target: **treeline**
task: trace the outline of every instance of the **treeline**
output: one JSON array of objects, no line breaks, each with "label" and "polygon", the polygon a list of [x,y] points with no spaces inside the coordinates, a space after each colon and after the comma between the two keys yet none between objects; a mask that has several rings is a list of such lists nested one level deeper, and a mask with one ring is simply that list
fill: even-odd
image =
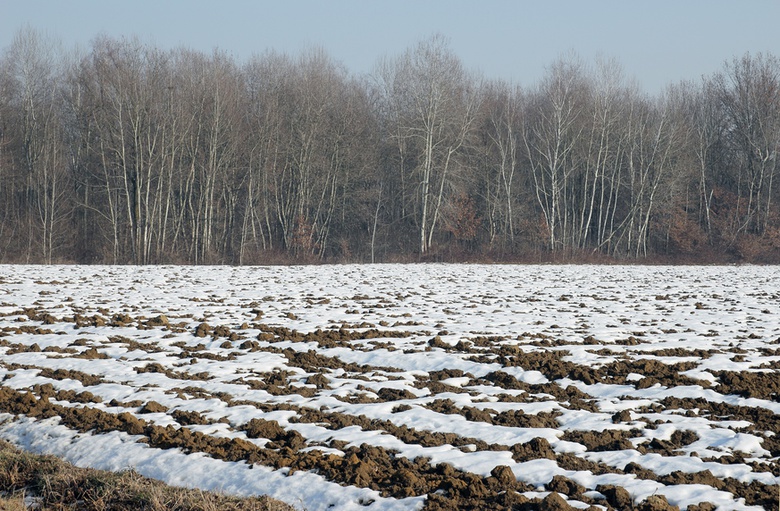
[{"label": "treeline", "polygon": [[269,51],[241,63],[220,50],[207,54],[186,49],[162,50],[133,39],[98,38],[81,54],[63,52],[55,43],[29,29],[20,31],[0,59],[0,261],[13,262],[253,264],[278,262],[464,260],[597,260],[601,259],[780,262],[780,199],[776,182],[780,141],[780,62],[772,55],[745,55],[726,62],[721,71],[698,82],[671,85],[661,94],[651,97],[623,75],[619,65],[609,61],[586,64],[573,55],[552,62],[541,82],[526,88],[481,78],[467,70],[440,35],[424,40],[401,55],[381,60],[371,77],[356,77],[318,48],[292,56]]}]

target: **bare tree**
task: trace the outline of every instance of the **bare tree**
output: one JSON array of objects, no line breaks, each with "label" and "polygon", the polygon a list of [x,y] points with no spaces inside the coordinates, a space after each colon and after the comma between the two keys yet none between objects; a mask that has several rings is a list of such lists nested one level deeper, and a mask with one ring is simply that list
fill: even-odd
[{"label": "bare tree", "polygon": [[687,150],[695,168],[696,206],[697,221],[706,234],[709,242],[713,242],[713,201],[716,187],[720,180],[718,176],[722,171],[723,162],[721,160],[722,147],[726,134],[726,121],[723,109],[719,106],[712,80],[707,79],[698,84],[683,82],[676,88],[679,97],[676,109],[687,123],[690,134],[690,144]]},{"label": "bare tree", "polygon": [[457,166],[460,153],[472,133],[479,95],[476,79],[464,70],[459,60],[449,48],[443,36],[437,35],[409,50],[390,66],[388,75],[384,77],[386,83],[387,99],[392,105],[388,110],[396,115],[394,131],[397,135],[399,145],[412,141],[418,153],[417,164],[412,170],[414,180],[420,253],[425,253],[431,247],[437,224],[440,219],[442,204],[451,182],[453,168]]},{"label": "bare tree", "polygon": [[636,95],[635,89],[624,80],[621,67],[613,60],[597,61],[596,72],[591,82],[591,93],[589,97],[588,118],[577,158],[583,162],[578,187],[581,191],[577,206],[579,213],[573,237],[574,244],[579,248],[594,247],[598,249],[604,246],[606,241],[613,233],[621,188],[621,181],[627,143],[626,119],[631,97]]},{"label": "bare tree", "polygon": [[488,219],[489,243],[494,244],[496,238],[500,236],[502,242],[510,248],[514,248],[517,227],[518,201],[515,185],[521,162],[522,118],[523,97],[519,87],[513,87],[503,82],[494,82],[486,85],[482,102],[483,112],[483,121],[480,130],[485,146],[485,158],[489,162],[483,192],[486,209],[484,217]]},{"label": "bare tree", "polygon": [[769,221],[774,192],[774,183],[777,172],[777,156],[780,145],[780,62],[776,57],[760,54],[753,56],[747,54],[726,64],[724,72],[714,76],[714,87],[727,118],[730,141],[736,156],[738,173],[735,177],[739,204],[734,210],[738,216],[736,233],[747,232],[762,235]]},{"label": "bare tree", "polygon": [[186,197],[190,223],[189,229],[192,260],[196,263],[211,262],[228,248],[234,221],[232,204],[236,203],[237,188],[241,186],[236,175],[241,137],[240,133],[242,86],[241,77],[232,60],[222,53],[216,51],[210,58],[199,54],[193,54],[186,94],[192,106],[192,123],[184,156],[189,168]]},{"label": "bare tree", "polygon": [[584,128],[583,119],[587,102],[587,84],[581,63],[577,57],[560,58],[553,64],[528,105],[529,110],[524,118],[523,139],[533,179],[536,198],[545,220],[549,250],[571,246],[571,228],[574,212],[567,197],[572,193],[573,176],[581,163],[573,159],[575,147],[581,140]]},{"label": "bare tree", "polygon": [[[7,85],[17,124],[17,163],[19,170],[23,169],[23,183],[18,183],[25,188],[25,202],[18,206],[27,212],[28,224],[26,260],[39,260],[34,254],[40,250],[41,260],[46,263],[52,263],[59,242],[63,240],[61,233],[62,224],[68,222],[67,211],[69,204],[64,198],[68,192],[67,179],[67,163],[62,130],[62,99],[59,84],[67,60],[56,42],[39,34],[29,27],[18,32],[4,60],[8,75]],[[38,240],[37,245],[33,245],[33,240]]]}]

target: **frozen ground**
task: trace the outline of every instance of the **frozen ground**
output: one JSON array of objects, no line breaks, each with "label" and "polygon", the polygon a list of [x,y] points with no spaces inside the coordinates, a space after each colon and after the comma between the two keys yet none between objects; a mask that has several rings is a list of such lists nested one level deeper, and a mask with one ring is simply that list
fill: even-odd
[{"label": "frozen ground", "polygon": [[659,497],[682,509],[708,502],[718,509],[777,509],[780,445],[780,269],[773,267],[500,266],[486,265],[347,265],[292,268],[0,266],[0,436],[33,451],[56,454],[78,465],[119,470],[130,468],[170,483],[242,494],[268,494],[304,509],[503,509],[528,503],[551,506],[561,497],[573,508],[665,505]]}]

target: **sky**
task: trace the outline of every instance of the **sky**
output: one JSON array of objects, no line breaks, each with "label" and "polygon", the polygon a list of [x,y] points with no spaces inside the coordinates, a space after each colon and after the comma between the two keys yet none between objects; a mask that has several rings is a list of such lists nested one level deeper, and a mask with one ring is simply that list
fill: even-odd
[{"label": "sky", "polygon": [[780,57],[780,0],[659,0],[651,1],[615,0],[469,0],[275,0],[271,1],[247,0],[135,0],[131,1],[43,0],[0,0],[0,48],[8,48],[19,28],[28,26],[61,40],[67,48],[76,45],[86,49],[96,36],[137,37],[160,48],[186,47],[210,53],[216,47],[235,57],[240,62],[271,49],[294,55],[309,47],[320,46],[355,75],[369,75],[382,56],[396,57],[420,41],[438,33],[444,35],[466,68],[488,79],[501,79],[527,87],[535,86],[555,59],[573,52],[591,65],[599,58],[614,58],[622,65],[626,78],[636,79],[641,88],[650,93],[661,92],[665,86],[683,80],[697,80],[722,69],[725,61],[748,53],[771,53]]}]

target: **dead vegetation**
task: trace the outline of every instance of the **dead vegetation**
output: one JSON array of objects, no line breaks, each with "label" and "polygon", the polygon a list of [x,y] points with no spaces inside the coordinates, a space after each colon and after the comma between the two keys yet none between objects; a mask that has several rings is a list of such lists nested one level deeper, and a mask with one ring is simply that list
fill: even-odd
[{"label": "dead vegetation", "polygon": [[266,497],[239,498],[217,493],[168,486],[158,481],[144,477],[133,471],[127,471],[116,473],[75,467],[53,456],[31,454],[17,449],[7,442],[0,440],[0,509],[11,511],[16,510],[35,509],[41,511],[56,511],[70,509],[89,511],[293,511],[293,507],[279,501]]}]

